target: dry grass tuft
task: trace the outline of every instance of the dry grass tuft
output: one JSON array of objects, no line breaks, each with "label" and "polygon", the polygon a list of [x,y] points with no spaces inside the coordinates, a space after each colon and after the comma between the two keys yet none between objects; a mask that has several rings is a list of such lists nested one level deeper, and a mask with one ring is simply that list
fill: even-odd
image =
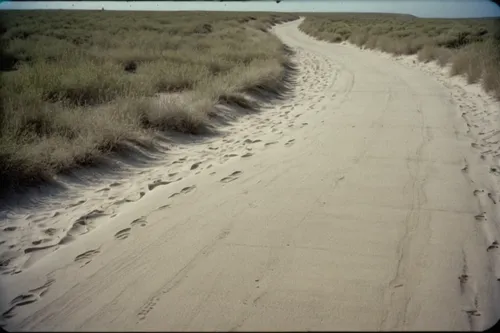
[{"label": "dry grass tuft", "polygon": [[261,87],[267,89],[276,88],[283,77],[288,58],[281,42],[266,30],[276,23],[298,18],[290,14],[174,12],[48,11],[6,11],[0,13],[2,25],[0,41],[1,57],[0,162],[0,179],[3,187],[21,182],[44,179],[75,166],[91,163],[102,154],[115,149],[125,142],[136,142],[159,131],[173,131],[195,134],[203,133],[208,129],[215,105],[221,101],[237,100],[244,104],[240,92]]},{"label": "dry grass tuft", "polygon": [[500,98],[500,23],[498,19],[422,19],[406,15],[386,14],[346,14],[320,14],[308,15],[300,27],[302,31],[317,38],[333,42],[340,42],[346,39],[357,46],[369,49],[376,49],[397,55],[406,55],[417,54],[419,60],[424,62],[435,61],[442,66],[451,63],[450,75],[464,75],[469,83],[481,82],[485,90],[492,92]]}]

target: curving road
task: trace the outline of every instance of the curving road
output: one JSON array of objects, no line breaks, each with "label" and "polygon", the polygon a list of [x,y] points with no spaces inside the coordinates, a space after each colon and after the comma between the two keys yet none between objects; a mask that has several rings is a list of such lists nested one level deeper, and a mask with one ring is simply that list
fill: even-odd
[{"label": "curving road", "polygon": [[[251,151],[245,158],[233,159],[185,177],[181,182],[149,192],[141,201],[122,207],[116,223],[99,228],[99,236],[85,237],[41,259],[34,266],[7,281],[7,299],[14,299],[13,307],[5,317],[7,328],[25,330],[404,330],[458,330],[481,329],[496,320],[490,298],[494,279],[477,224],[478,204],[467,168],[474,167],[469,157],[470,144],[449,91],[423,72],[402,66],[395,61],[355,47],[321,43],[298,31],[299,20],[275,27],[275,33],[296,52],[294,58],[298,68],[295,92],[288,100],[231,126],[231,133],[210,143],[212,148],[225,153]],[[29,305],[16,305],[15,297],[21,293],[34,295]],[[143,217],[144,227],[125,228],[128,222]],[[169,203],[168,209],[157,209],[158,205]],[[83,265],[80,254],[89,262]],[[179,194],[170,198],[172,190]]]}]

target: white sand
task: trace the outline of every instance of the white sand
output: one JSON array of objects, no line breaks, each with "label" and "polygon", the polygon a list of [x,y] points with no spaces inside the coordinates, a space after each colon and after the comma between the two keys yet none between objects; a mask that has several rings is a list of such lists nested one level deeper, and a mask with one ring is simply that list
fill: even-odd
[{"label": "white sand", "polygon": [[[172,148],[168,162],[130,174],[112,187],[112,179],[103,179],[101,186],[72,187],[69,200],[49,199],[30,211],[10,211],[1,222],[0,246],[5,260],[1,280],[0,308],[7,329],[30,330],[268,330],[481,330],[495,322],[500,311],[498,237],[497,216],[498,186],[498,160],[498,105],[476,86],[466,86],[462,79],[449,79],[434,65],[413,64],[413,58],[397,58],[352,46],[321,43],[297,31],[298,21],[275,27],[276,34],[297,52],[295,58],[299,71],[293,97],[227,127],[227,135],[208,142]],[[159,187],[148,186],[156,180],[166,182]],[[64,243],[41,251],[38,247],[59,244]]]}]

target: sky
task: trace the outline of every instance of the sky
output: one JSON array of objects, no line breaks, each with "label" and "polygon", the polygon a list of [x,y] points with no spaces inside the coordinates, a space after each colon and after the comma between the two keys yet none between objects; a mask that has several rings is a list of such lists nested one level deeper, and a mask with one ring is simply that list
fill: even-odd
[{"label": "sky", "polygon": [[242,2],[180,2],[158,1],[122,2],[88,1],[75,2],[67,1],[63,2],[51,1],[19,2],[3,1],[0,5],[0,9],[99,9],[103,8],[107,10],[212,10],[247,11],[274,11],[297,12],[381,12],[410,14],[420,17],[444,17],[448,18],[459,17],[500,17],[500,7],[491,1],[485,0],[352,0],[283,0],[278,4],[274,1]]}]

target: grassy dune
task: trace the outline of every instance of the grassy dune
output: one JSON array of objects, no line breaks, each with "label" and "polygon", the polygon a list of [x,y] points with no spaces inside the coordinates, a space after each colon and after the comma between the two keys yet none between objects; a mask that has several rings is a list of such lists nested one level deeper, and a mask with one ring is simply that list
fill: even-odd
[{"label": "grassy dune", "polygon": [[1,52],[0,167],[0,182],[3,186],[43,179],[78,165],[91,163],[99,156],[118,147],[125,142],[142,143],[156,131],[176,131],[195,134],[202,132],[210,123],[214,115],[214,105],[222,101],[239,99],[242,91],[254,88],[276,89],[283,79],[287,57],[284,47],[277,38],[266,31],[274,24],[298,17],[287,14],[163,12],[61,11],[0,12],[1,29],[0,48]]},{"label": "grassy dune", "polygon": [[334,42],[348,41],[361,47],[379,50],[397,55],[408,55],[417,54],[419,60],[425,62],[436,61],[442,66],[450,64],[450,75],[465,75],[469,83],[480,82],[486,91],[493,92],[500,100],[500,20],[496,19],[422,19],[407,15],[355,14],[321,14],[319,15],[308,15],[300,27],[302,31],[319,39]]}]

